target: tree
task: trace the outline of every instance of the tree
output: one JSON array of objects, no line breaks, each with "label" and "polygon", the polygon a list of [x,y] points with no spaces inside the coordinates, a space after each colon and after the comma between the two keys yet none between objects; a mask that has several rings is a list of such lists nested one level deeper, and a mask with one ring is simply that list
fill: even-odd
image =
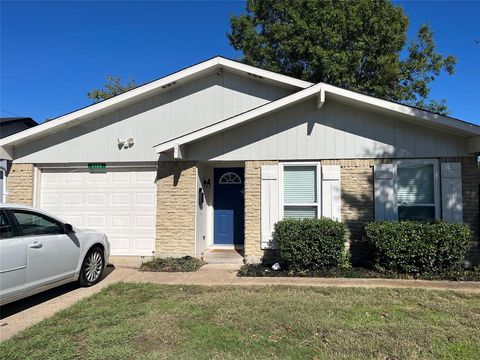
[{"label": "tree", "polygon": [[[443,71],[453,75],[456,62],[455,57],[450,55],[445,57],[435,51],[435,45],[432,31],[428,25],[423,25],[418,29],[417,40],[407,43],[408,18],[401,7],[393,4],[387,0],[357,0],[347,1],[325,0],[248,0],[246,6],[247,14],[231,17],[231,31],[228,35],[231,44],[235,49],[243,52],[242,62],[313,82],[324,82],[341,87],[436,112],[447,113],[446,103],[444,99],[437,101],[429,99],[431,82]],[[406,50],[406,55],[402,56],[402,50]]]},{"label": "tree", "polygon": [[106,79],[107,81],[103,88],[104,89],[94,89],[88,92],[87,95],[94,103],[102,101],[110,98],[125,92],[134,88],[137,86],[133,79],[129,80],[124,86],[121,82],[122,78],[120,77],[115,77],[107,74]]}]

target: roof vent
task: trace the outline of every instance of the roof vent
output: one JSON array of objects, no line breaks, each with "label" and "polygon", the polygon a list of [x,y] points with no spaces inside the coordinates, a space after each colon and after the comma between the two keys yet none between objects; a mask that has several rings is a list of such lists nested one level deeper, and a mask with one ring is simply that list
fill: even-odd
[{"label": "roof vent", "polygon": [[164,89],[168,88],[176,84],[176,81],[169,83],[162,86],[161,88]]},{"label": "roof vent", "polygon": [[248,75],[259,79],[263,79],[263,77],[259,75],[254,74],[247,72]]}]

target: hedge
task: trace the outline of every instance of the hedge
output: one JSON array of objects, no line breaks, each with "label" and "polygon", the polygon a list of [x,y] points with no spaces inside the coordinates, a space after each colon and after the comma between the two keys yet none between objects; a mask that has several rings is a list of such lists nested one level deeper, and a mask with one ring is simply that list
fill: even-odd
[{"label": "hedge", "polygon": [[342,265],[345,259],[345,242],[346,228],[342,223],[326,218],[319,219],[305,219],[301,220],[293,219],[285,219],[276,223],[273,235],[273,239],[279,249],[281,257],[287,267],[291,270],[297,271],[314,270]]},{"label": "hedge", "polygon": [[372,247],[373,266],[379,269],[390,270],[398,272],[411,274],[434,273],[449,271],[460,268],[472,237],[471,229],[466,224],[451,224],[441,221],[430,222],[404,221],[395,222],[391,221],[379,221],[367,224],[365,228],[367,242]]}]

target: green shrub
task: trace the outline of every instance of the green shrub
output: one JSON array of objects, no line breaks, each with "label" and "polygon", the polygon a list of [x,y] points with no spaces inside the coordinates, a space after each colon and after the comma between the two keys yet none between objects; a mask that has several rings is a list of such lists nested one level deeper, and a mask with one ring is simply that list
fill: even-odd
[{"label": "green shrub", "polygon": [[277,245],[280,251],[280,255],[288,268],[295,271],[310,270],[314,270],[343,265],[345,258],[345,239],[346,231],[345,227],[342,223],[326,218],[319,219],[305,219],[301,220],[291,219],[287,219],[277,222],[274,229],[273,238]]},{"label": "green shrub", "polygon": [[140,269],[141,271],[158,272],[190,272],[197,271],[200,267],[204,265],[203,261],[197,258],[189,256],[178,258],[169,257],[171,258],[157,258],[153,260],[143,263]]},{"label": "green shrub", "polygon": [[367,241],[373,249],[372,260],[374,267],[405,273],[435,273],[449,271],[460,268],[470,242],[472,235],[470,228],[464,224],[450,224],[443,222],[427,222],[405,221],[396,222],[388,221],[380,221],[367,224],[365,228]]}]

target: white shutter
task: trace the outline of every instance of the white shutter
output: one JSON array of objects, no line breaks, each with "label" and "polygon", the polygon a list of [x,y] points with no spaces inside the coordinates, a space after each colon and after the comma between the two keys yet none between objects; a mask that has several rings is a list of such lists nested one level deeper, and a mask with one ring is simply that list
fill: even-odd
[{"label": "white shutter", "polygon": [[332,219],[340,221],[341,219],[341,209],[340,170],[340,166],[336,165],[326,165],[321,167],[322,169],[322,217],[328,217]]},{"label": "white shutter", "polygon": [[272,242],[272,235],[274,228],[274,224],[279,221],[279,183],[278,179],[279,173],[279,169],[278,165],[265,165],[261,167],[261,249],[275,248]]},{"label": "white shutter", "polygon": [[375,209],[375,220],[397,220],[397,213],[394,182],[394,178],[395,164],[378,164],[374,166],[374,187]]},{"label": "white shutter", "polygon": [[447,222],[452,223],[459,223],[463,222],[463,213],[462,188],[461,163],[457,162],[458,163],[441,163],[441,176],[442,198],[442,219]]}]

